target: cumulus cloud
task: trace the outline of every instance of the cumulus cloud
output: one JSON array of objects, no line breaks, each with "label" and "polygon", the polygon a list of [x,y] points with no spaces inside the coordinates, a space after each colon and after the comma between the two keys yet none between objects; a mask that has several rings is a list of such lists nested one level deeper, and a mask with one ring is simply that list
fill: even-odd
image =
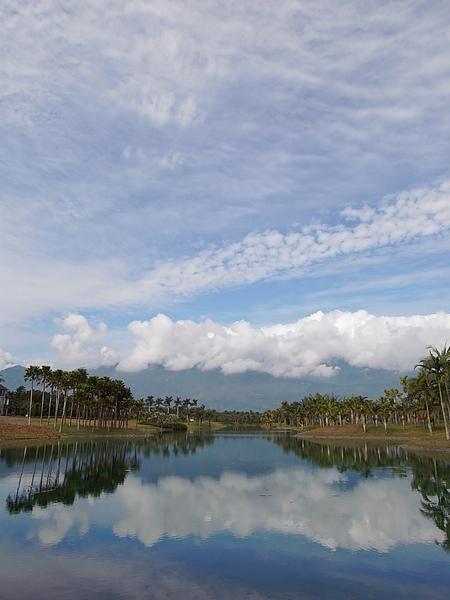
[{"label": "cumulus cloud", "polygon": [[344,361],[353,366],[399,370],[412,370],[420,357],[424,355],[428,345],[439,347],[447,343],[450,336],[450,315],[445,313],[404,317],[386,316],[378,317],[362,310],[355,312],[332,311],[328,313],[318,312],[290,324],[281,324],[265,327],[254,327],[246,321],[239,321],[227,327],[208,320],[197,323],[190,320],[174,321],[162,313],[147,321],[132,321],[128,327],[133,336],[134,347],[131,353],[119,363],[118,369],[125,371],[138,371],[152,364],[162,364],[166,369],[179,370],[197,368],[204,370],[219,368],[225,373],[240,373],[248,370],[268,373],[274,376],[298,377],[306,375],[332,376],[337,368],[336,361]]},{"label": "cumulus cloud", "polygon": [[57,325],[70,332],[65,334],[56,334],[51,341],[51,346],[57,350],[58,354],[57,364],[69,369],[88,366],[94,368],[100,366],[107,366],[117,363],[117,357],[114,351],[109,349],[106,345],[101,344],[107,334],[107,327],[105,323],[100,322],[97,327],[97,332],[92,328],[85,317],[79,314],[73,313],[62,319],[55,320]]}]

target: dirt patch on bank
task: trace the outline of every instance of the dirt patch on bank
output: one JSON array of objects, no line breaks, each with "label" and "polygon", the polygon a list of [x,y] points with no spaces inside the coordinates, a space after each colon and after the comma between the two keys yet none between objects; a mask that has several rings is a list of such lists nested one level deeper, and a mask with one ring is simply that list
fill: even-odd
[{"label": "dirt patch on bank", "polygon": [[62,437],[59,432],[45,425],[40,426],[35,424],[28,425],[26,418],[15,417],[0,417],[0,442],[15,440],[26,440],[31,439],[36,440],[59,439]]}]

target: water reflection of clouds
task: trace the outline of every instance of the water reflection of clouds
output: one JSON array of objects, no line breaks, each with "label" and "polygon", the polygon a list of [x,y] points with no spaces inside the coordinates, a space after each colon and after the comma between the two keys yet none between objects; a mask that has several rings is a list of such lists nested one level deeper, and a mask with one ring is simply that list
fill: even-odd
[{"label": "water reflection of clouds", "polygon": [[58,543],[71,531],[74,526],[77,526],[80,535],[84,535],[88,532],[91,521],[89,511],[85,510],[83,506],[73,506],[69,508],[59,504],[55,504],[48,508],[35,507],[33,510],[33,516],[46,524],[38,528],[37,535],[40,541],[44,545],[54,545]]},{"label": "water reflection of clouds", "polygon": [[432,542],[442,536],[433,523],[420,514],[420,495],[412,492],[408,479],[363,479],[353,489],[338,492],[335,483],[346,478],[334,470],[312,473],[302,469],[280,470],[258,477],[250,477],[236,473],[224,473],[219,480],[203,477],[192,480],[174,476],[160,478],[156,484],[145,484],[136,476],[130,474],[114,495],[103,495],[93,504],[79,499],[72,508],[54,504],[44,510],[34,509],[33,516],[43,521],[37,533],[42,544],[54,544],[61,540],[75,524],[81,533],[86,532],[90,523],[111,526],[116,535],[137,537],[145,546],[152,546],[164,537],[183,538],[192,535],[204,538],[227,531],[242,539],[257,530],[267,530],[288,535],[301,535],[330,549],[343,548],[351,550],[374,549],[383,553],[399,543]]}]

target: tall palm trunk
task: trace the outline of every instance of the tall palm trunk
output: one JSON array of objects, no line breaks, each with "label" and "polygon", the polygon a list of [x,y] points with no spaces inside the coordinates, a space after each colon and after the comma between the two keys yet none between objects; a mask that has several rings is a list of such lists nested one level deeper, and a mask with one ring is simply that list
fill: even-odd
[{"label": "tall palm trunk", "polygon": [[442,410],[445,429],[446,435],[446,440],[449,440],[450,438],[446,412],[446,408],[444,402],[443,397],[440,380],[438,376],[437,380],[438,390],[439,392],[440,402]]},{"label": "tall palm trunk", "polygon": [[429,431],[431,436],[433,435],[433,432],[431,422],[430,412],[429,408],[429,404],[427,396],[425,394],[425,399],[427,418],[427,422]]},{"label": "tall palm trunk", "polygon": [[63,431],[62,430],[62,426],[65,420],[66,411],[68,395],[68,390],[67,388],[64,392],[64,398],[63,409],[60,422],[59,432]]},{"label": "tall palm trunk", "polygon": [[28,418],[28,425],[32,424],[31,423],[31,416],[33,397],[33,379],[31,379],[31,386],[29,403]]},{"label": "tall palm trunk", "polygon": [[59,405],[60,399],[60,395],[61,391],[59,387],[57,387],[56,401],[55,404],[54,424],[55,429],[57,425],[58,415]]}]

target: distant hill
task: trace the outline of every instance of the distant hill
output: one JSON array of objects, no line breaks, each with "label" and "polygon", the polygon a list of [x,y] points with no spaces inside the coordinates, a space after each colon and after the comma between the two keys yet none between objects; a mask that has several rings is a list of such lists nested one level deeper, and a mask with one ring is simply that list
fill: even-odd
[{"label": "distant hill", "polygon": [[[400,388],[399,377],[406,374],[411,376],[415,373],[398,373],[386,370],[370,369],[360,369],[341,363],[339,373],[330,378],[306,377],[297,379],[277,378],[262,373],[248,372],[242,374],[224,375],[220,370],[202,371],[195,369],[183,371],[170,371],[156,365],[136,373],[127,373],[118,371],[113,368],[90,369],[89,374],[120,379],[131,389],[135,398],[144,398],[150,394],[156,397],[173,396],[196,398],[210,408],[221,410],[246,410],[263,411],[277,407],[284,400],[290,403],[310,394],[321,393],[333,393],[339,396],[362,395],[372,399],[378,399],[383,393],[384,389]],[[15,366],[0,371],[5,380],[5,384],[11,391],[22,385],[29,388],[29,383],[24,381],[25,367]]]}]

